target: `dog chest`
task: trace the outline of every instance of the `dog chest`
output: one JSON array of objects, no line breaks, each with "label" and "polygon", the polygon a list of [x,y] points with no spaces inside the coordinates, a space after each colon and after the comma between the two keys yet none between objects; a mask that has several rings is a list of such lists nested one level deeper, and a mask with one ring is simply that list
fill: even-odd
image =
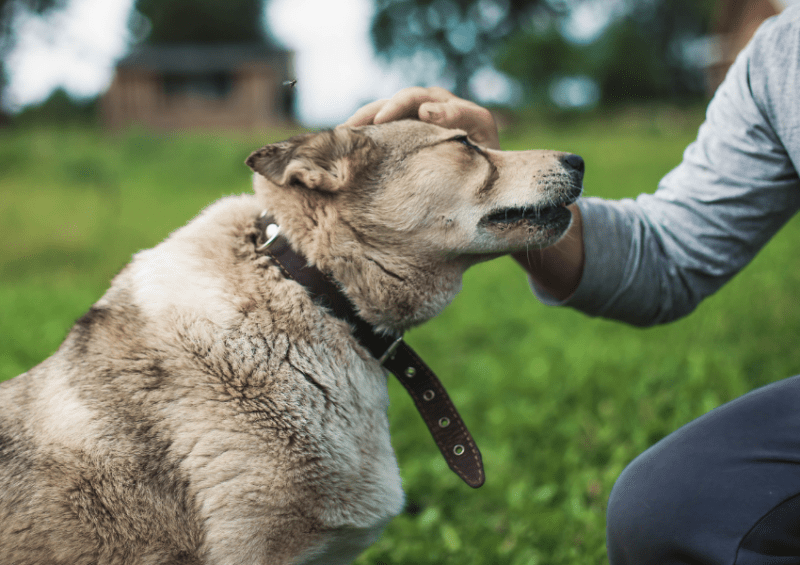
[{"label": "dog chest", "polygon": [[[342,554],[355,556],[374,541],[390,518],[402,512],[403,498],[398,467],[390,442],[387,412],[388,400],[386,377],[376,364],[362,359],[334,328],[314,340],[304,340],[282,331],[264,332],[265,325],[257,321],[195,350],[191,355],[207,375],[205,387],[192,392],[204,398],[184,401],[204,409],[183,412],[178,449],[185,452],[184,465],[188,470],[211,537],[234,528],[249,534],[257,545],[272,543],[268,537],[282,530],[281,516],[298,514],[308,521],[307,558],[313,564],[316,555]],[[225,546],[222,534],[216,545]],[[241,524],[261,524],[255,529]],[[319,563],[336,563],[341,561],[324,560]]]}]

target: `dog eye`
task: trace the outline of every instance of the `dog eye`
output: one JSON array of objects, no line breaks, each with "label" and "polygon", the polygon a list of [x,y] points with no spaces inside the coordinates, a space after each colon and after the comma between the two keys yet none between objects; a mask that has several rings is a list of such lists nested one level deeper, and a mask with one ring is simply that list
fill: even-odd
[{"label": "dog eye", "polygon": [[469,140],[467,136],[465,135],[461,135],[463,136],[458,136],[452,139],[452,141],[458,142],[463,144],[471,149],[478,150],[479,152],[480,148],[475,145],[471,142]]}]

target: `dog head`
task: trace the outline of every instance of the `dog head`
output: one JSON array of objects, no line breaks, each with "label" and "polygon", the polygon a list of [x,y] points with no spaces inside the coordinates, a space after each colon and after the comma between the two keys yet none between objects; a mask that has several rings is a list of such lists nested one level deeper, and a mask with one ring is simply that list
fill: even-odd
[{"label": "dog head", "polygon": [[[332,274],[341,283],[364,313],[372,307],[360,304],[349,288],[354,280],[356,286],[378,287],[402,296],[424,294],[428,298],[398,299],[406,305],[390,321],[378,316],[378,326],[412,325],[434,316],[457,292],[464,269],[473,264],[512,252],[552,245],[567,231],[572,217],[566,206],[582,192],[583,162],[578,156],[552,151],[505,152],[475,146],[463,131],[447,129],[417,121],[407,120],[375,126],[336,129],[297,137],[258,149],[246,162],[256,172],[255,189],[292,244],[321,269]],[[376,318],[368,314],[363,316],[375,324]]]}]

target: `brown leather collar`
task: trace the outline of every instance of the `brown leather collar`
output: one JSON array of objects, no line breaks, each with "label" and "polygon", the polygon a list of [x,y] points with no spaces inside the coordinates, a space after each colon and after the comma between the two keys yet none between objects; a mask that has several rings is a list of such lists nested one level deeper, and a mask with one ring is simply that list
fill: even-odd
[{"label": "brown leather collar", "polygon": [[255,243],[257,251],[270,256],[286,277],[302,285],[314,301],[329,309],[333,315],[348,322],[354,329],[354,337],[366,349],[388,370],[395,375],[410,395],[450,468],[470,486],[474,488],[480,487],[485,480],[481,454],[442,384],[433,372],[401,337],[376,333],[374,328],[357,314],[352,304],[332,279],[315,267],[308,264],[307,259],[293,249],[286,239],[281,235],[278,227],[265,213],[256,220],[260,236]]}]

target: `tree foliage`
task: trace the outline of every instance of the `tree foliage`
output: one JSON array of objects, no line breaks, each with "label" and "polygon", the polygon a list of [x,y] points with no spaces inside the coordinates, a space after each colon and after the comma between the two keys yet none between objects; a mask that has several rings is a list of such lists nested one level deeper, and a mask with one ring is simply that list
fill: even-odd
[{"label": "tree foliage", "polygon": [[264,0],[137,0],[135,9],[148,20],[150,29],[147,41],[151,43],[257,43],[266,41],[264,26]]},{"label": "tree foliage", "polygon": [[390,58],[410,57],[419,52],[428,52],[443,62],[454,83],[454,90],[458,95],[467,96],[469,79],[477,70],[490,64],[496,50],[509,35],[536,9],[555,11],[555,4],[539,0],[376,0],[376,11],[371,30],[373,42],[378,53]]},{"label": "tree foliage", "polygon": [[148,42],[155,43],[254,43],[266,41],[263,0],[137,0],[135,9],[148,20],[149,26]]},{"label": "tree foliage", "polygon": [[478,69],[492,64],[521,83],[528,102],[541,102],[547,99],[548,85],[560,76],[581,75],[591,78],[599,86],[603,101],[623,101],[647,98],[669,98],[695,96],[703,92],[701,71],[688,64],[683,50],[688,41],[702,36],[709,27],[713,2],[709,0],[621,0],[620,16],[609,25],[598,39],[589,44],[579,44],[565,37],[564,28],[574,11],[592,2],[581,0],[376,0],[377,8],[372,28],[372,37],[377,51],[389,59],[410,57],[419,52],[429,52],[442,61],[458,95],[470,96],[469,80]]}]

